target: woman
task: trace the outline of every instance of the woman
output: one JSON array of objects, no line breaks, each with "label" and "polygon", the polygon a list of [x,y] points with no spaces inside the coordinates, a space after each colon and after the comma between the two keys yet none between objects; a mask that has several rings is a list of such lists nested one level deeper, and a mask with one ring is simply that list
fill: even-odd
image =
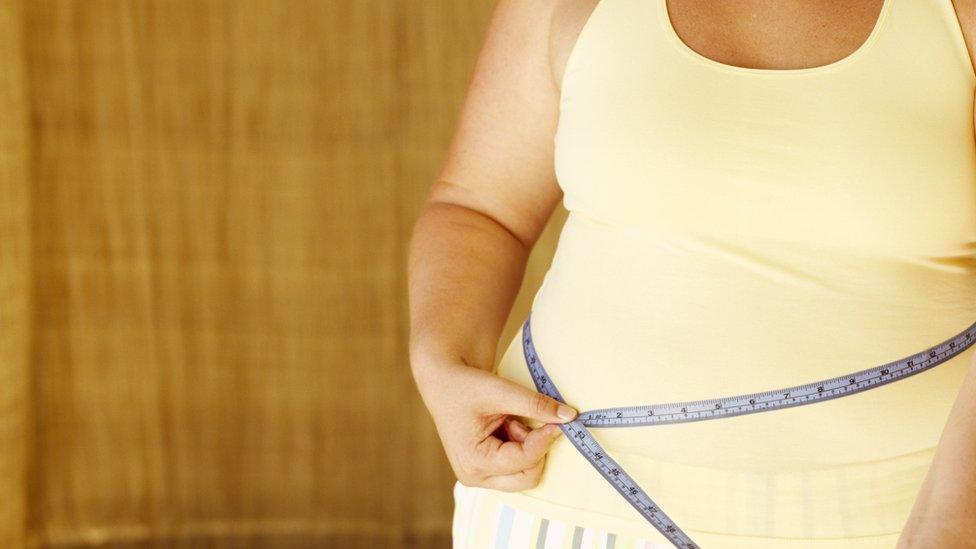
[{"label": "woman", "polygon": [[[448,155],[416,226],[410,252],[411,365],[455,475],[454,547],[672,547],[585,461],[557,427],[580,410],[714,398],[793,386],[864,369],[914,354],[955,334],[976,320],[976,142],[974,136],[976,5],[973,0],[895,0],[706,2],[702,0],[500,1],[495,12]],[[972,348],[931,370],[848,398],[719,420],[640,428],[593,430],[593,434],[684,531],[704,548],[841,548],[976,547],[976,369]],[[496,365],[494,351],[522,278],[527,256],[560,199],[569,211],[552,264],[532,304],[532,334],[537,352],[571,410],[534,391],[517,333]]]}]

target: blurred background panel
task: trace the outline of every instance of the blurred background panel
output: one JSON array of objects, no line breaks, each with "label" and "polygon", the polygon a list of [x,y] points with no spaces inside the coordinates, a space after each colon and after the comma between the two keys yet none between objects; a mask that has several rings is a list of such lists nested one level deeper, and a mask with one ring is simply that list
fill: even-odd
[{"label": "blurred background panel", "polygon": [[[409,372],[405,259],[412,225],[445,153],[494,2],[489,0],[150,1],[0,0],[0,434],[0,547],[449,547],[453,476]],[[503,342],[514,334],[551,257],[562,209],[535,252]]]},{"label": "blurred background panel", "polygon": [[25,546],[28,497],[27,476],[30,428],[28,423],[31,410],[30,379],[31,375],[30,344],[31,313],[30,184],[30,140],[23,40],[23,21],[20,5],[0,0],[0,548],[16,548]]}]

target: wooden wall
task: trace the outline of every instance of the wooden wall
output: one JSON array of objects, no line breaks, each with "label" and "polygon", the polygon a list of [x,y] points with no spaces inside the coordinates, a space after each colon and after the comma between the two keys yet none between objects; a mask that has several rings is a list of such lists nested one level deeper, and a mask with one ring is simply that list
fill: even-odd
[{"label": "wooden wall", "polygon": [[23,16],[20,4],[0,0],[0,548],[19,548],[26,543],[28,453],[31,447],[29,421],[31,409],[30,381],[31,375],[30,346],[31,314],[30,181],[30,134],[28,126],[28,101],[24,51]]},{"label": "wooden wall", "polygon": [[[410,376],[407,358],[405,255],[412,224],[446,148],[494,2],[441,0],[197,1],[0,0],[0,425],[0,547],[448,547],[453,476]],[[513,335],[544,270],[557,235],[551,228],[535,255],[507,333]]]}]

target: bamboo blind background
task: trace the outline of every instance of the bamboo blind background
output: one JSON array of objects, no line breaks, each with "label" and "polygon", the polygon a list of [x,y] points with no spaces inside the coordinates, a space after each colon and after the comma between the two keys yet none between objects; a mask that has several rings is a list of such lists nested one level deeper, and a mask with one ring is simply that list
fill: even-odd
[{"label": "bamboo blind background", "polygon": [[[148,1],[0,0],[0,491],[0,547],[448,547],[453,476],[408,370],[405,262],[408,239],[419,208],[445,152],[493,4],[490,0]],[[528,275],[505,336],[513,335],[551,256],[561,211],[531,259]]]}]

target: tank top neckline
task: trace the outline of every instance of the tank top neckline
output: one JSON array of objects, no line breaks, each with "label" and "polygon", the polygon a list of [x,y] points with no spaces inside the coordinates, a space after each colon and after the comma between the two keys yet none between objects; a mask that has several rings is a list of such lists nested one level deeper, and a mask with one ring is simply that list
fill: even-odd
[{"label": "tank top neckline", "polygon": [[890,11],[895,0],[882,0],[882,5],[873,27],[865,40],[853,51],[844,57],[830,63],[822,65],[792,69],[777,69],[746,67],[728,64],[716,60],[697,52],[684,42],[678,35],[672,23],[668,13],[667,0],[656,0],[658,11],[658,21],[663,28],[667,40],[676,50],[695,63],[723,72],[748,76],[771,77],[788,77],[803,76],[827,73],[846,67],[854,63],[870,51],[884,30]]}]

